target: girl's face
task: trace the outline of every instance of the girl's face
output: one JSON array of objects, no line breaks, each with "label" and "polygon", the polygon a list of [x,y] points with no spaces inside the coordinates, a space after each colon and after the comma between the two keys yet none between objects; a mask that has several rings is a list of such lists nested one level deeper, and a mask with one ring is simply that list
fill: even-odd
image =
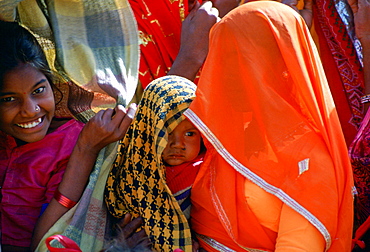
[{"label": "girl's face", "polygon": [[8,72],[4,77],[3,86],[0,90],[0,130],[12,136],[18,140],[26,142],[35,142],[44,138],[47,133],[55,111],[55,102],[51,86],[45,75],[35,68],[28,64],[21,64],[14,69]]},{"label": "girl's face", "polygon": [[162,154],[162,157],[165,163],[172,166],[181,164],[185,162],[188,162],[196,158],[199,154],[201,146],[201,136],[199,130],[195,128],[191,122],[187,119],[185,119],[169,134],[168,141],[167,145]]}]

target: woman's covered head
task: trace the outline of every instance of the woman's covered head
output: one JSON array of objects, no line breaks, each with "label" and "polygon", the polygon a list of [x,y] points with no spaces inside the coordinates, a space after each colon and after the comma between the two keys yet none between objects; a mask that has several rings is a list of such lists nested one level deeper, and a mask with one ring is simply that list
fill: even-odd
[{"label": "woman's covered head", "polygon": [[[250,155],[263,149],[268,149],[269,143],[281,141],[280,133],[288,135],[301,121],[301,113],[308,110],[305,104],[314,104],[317,100],[311,92],[314,88],[322,86],[326,82],[317,51],[304,21],[291,7],[272,1],[254,1],[242,5],[229,12],[222,20],[213,26],[210,35],[209,53],[203,67],[197,90],[197,97],[189,108],[200,107],[196,112],[212,130],[228,149],[238,150],[243,145],[246,153]],[[237,135],[235,139],[224,133],[225,128]],[[313,88],[313,81],[318,84]],[[266,141],[266,136],[272,140]]]},{"label": "woman's covered head", "polygon": [[0,130],[13,137],[21,143],[35,142],[44,138],[48,131],[55,111],[55,102],[53,92],[50,72],[43,52],[37,41],[30,32],[16,23],[0,21]]}]

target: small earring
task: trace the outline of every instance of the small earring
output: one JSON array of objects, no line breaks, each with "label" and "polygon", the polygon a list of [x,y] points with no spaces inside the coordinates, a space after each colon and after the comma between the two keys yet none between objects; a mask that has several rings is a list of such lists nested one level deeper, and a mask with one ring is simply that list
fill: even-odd
[{"label": "small earring", "polygon": [[35,111],[40,111],[40,107],[37,105],[36,104]]}]

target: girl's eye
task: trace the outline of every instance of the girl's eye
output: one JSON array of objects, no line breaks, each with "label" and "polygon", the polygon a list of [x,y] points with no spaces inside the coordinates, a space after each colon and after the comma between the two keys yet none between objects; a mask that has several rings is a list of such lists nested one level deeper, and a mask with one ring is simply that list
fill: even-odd
[{"label": "girl's eye", "polygon": [[15,98],[13,97],[3,97],[5,98],[0,98],[0,102],[10,102],[15,100]]},{"label": "girl's eye", "polygon": [[192,132],[187,132],[186,131],[185,136],[192,136],[196,133]]},{"label": "girl's eye", "polygon": [[38,94],[44,92],[46,88],[43,86],[44,87],[40,87],[33,91],[33,94]]}]

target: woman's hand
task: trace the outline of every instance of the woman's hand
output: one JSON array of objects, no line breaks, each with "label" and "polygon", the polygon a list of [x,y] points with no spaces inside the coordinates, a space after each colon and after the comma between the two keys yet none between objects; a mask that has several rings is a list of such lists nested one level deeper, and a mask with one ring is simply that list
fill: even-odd
[{"label": "woman's hand", "polygon": [[142,230],[137,231],[142,225],[144,220],[140,217],[133,219],[131,218],[131,214],[126,214],[122,220],[117,224],[118,230],[116,237],[112,240],[112,246],[107,249],[102,250],[106,252],[113,251],[131,251],[131,249],[144,252],[148,252],[151,251],[151,243],[143,228]]},{"label": "woman's hand", "polygon": [[101,149],[110,143],[114,142],[123,138],[135,114],[136,110],[136,104],[131,104],[127,111],[122,105],[118,105],[116,108],[112,109],[101,110],[92,118],[86,124],[79,137],[77,144],[79,147],[94,153],[98,153]]},{"label": "woman's hand", "polygon": [[[120,105],[114,109],[108,109],[97,113],[85,126],[81,132],[76,145],[72,152],[63,177],[58,189],[60,193],[71,201],[78,202],[85,188],[90,174],[100,150],[108,144],[122,138],[126,132],[136,111],[136,104],[130,106],[127,111]],[[44,212],[39,219],[34,231],[32,243],[32,249],[35,249],[43,236],[51,227],[69,209],[61,204],[54,198],[53,198]]]}]

